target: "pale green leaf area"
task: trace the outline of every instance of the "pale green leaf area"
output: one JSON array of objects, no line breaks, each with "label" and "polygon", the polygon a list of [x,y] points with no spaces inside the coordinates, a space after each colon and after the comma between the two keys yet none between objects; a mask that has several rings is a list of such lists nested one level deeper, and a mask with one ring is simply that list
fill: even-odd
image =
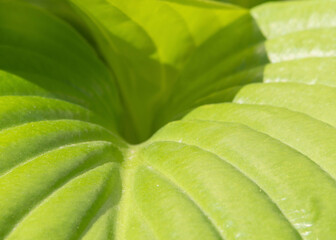
[{"label": "pale green leaf area", "polygon": [[231,1],[185,0],[0,0],[0,239],[11,240],[285,240],[295,239],[316,240],[332,240],[336,239],[336,22],[336,1],[275,1],[249,0]]}]

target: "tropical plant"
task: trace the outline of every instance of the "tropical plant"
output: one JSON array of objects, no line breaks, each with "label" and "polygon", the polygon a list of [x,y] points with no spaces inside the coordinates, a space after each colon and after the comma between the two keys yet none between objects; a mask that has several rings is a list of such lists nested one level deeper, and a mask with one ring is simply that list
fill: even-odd
[{"label": "tropical plant", "polygon": [[265,3],[261,0],[225,1],[242,5],[206,0],[0,0],[0,239],[13,240],[113,240],[148,240],[152,239],[183,240],[239,239],[254,240],[297,239],[336,240],[336,43],[336,1],[281,1]]}]

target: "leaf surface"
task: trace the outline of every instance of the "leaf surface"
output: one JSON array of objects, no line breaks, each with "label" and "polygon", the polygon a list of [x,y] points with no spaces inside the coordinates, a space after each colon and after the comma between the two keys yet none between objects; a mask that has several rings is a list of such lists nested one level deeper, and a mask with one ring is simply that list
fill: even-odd
[{"label": "leaf surface", "polygon": [[[336,124],[335,81],[333,77],[336,47],[334,43],[335,1],[296,1],[267,3],[248,10],[221,2],[197,1],[112,0],[37,2],[38,7],[19,1],[0,0],[0,238],[9,240],[82,239],[86,240],[169,239],[244,239],[248,240],[279,239],[334,239],[336,235],[336,173],[335,162]],[[127,142],[142,142],[134,146]],[[250,6],[258,2],[246,1]]]}]

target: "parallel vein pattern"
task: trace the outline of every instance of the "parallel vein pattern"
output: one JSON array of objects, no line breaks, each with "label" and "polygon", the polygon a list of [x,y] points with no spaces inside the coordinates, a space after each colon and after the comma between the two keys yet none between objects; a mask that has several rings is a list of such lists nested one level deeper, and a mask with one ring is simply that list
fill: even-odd
[{"label": "parallel vein pattern", "polygon": [[110,108],[105,101],[109,97],[113,103],[113,95],[107,96],[111,91],[108,71],[96,56],[89,45],[68,25],[36,8],[13,1],[0,1],[0,148],[0,239],[79,239],[86,235],[89,229],[95,229],[95,223],[107,216],[113,216],[112,210],[117,204],[121,194],[120,165],[123,160],[123,149],[127,146],[113,131],[117,128],[115,107]]},{"label": "parallel vein pattern", "polygon": [[[149,240],[230,240],[238,239],[253,240],[286,239],[324,240],[336,238],[336,163],[336,82],[335,78],[336,54],[336,1],[296,1],[269,3],[247,10],[218,2],[180,0],[155,1],[149,0],[41,1],[41,5],[79,27],[100,55],[88,43],[71,25],[43,10],[28,4],[29,0],[0,0],[0,239],[13,240]],[[117,133],[131,141],[145,140],[152,132],[171,120],[179,118],[192,109],[183,119],[164,126],[148,140],[139,145],[128,145]],[[248,7],[263,1],[238,1]],[[50,10],[53,5],[62,7]]]}]

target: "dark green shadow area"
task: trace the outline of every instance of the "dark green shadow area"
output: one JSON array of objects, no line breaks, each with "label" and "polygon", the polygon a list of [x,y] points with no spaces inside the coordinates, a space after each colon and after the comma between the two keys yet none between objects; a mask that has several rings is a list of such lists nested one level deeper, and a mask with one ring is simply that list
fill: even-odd
[{"label": "dark green shadow area", "polygon": [[[242,86],[255,82],[262,82],[264,67],[269,61],[264,46],[264,38],[253,18],[247,13],[216,32],[198,46],[190,46],[190,51],[182,68],[160,62],[157,58],[153,58],[157,50],[155,44],[146,32],[140,33],[147,45],[145,49],[137,49],[126,40],[117,35],[110,32],[103,26],[94,21],[83,12],[66,1],[20,0],[26,2],[30,2],[41,7],[68,22],[73,28],[66,26],[66,31],[74,35],[66,36],[62,29],[66,24],[48,16],[41,12],[45,19],[50,18],[55,22],[53,28],[48,30],[41,23],[25,29],[21,23],[11,39],[18,39],[23,36],[31,40],[28,45],[24,45],[25,49],[21,49],[20,42],[15,46],[1,50],[0,68],[20,76],[52,93],[57,97],[83,106],[95,112],[102,117],[112,131],[116,131],[128,142],[134,144],[145,141],[155,132],[168,122],[182,118],[185,114],[197,107],[205,104],[231,101]],[[114,14],[124,21],[129,21],[128,16],[115,7]],[[22,13],[22,18],[33,19],[37,12],[31,15]],[[8,36],[12,33],[7,29],[3,36]],[[49,39],[44,41],[44,37],[40,37],[41,33]],[[183,5],[188,5],[190,1],[186,1]],[[163,78],[166,86],[162,87]],[[79,37],[78,32],[85,40]],[[90,55],[90,60],[85,60]]]}]

